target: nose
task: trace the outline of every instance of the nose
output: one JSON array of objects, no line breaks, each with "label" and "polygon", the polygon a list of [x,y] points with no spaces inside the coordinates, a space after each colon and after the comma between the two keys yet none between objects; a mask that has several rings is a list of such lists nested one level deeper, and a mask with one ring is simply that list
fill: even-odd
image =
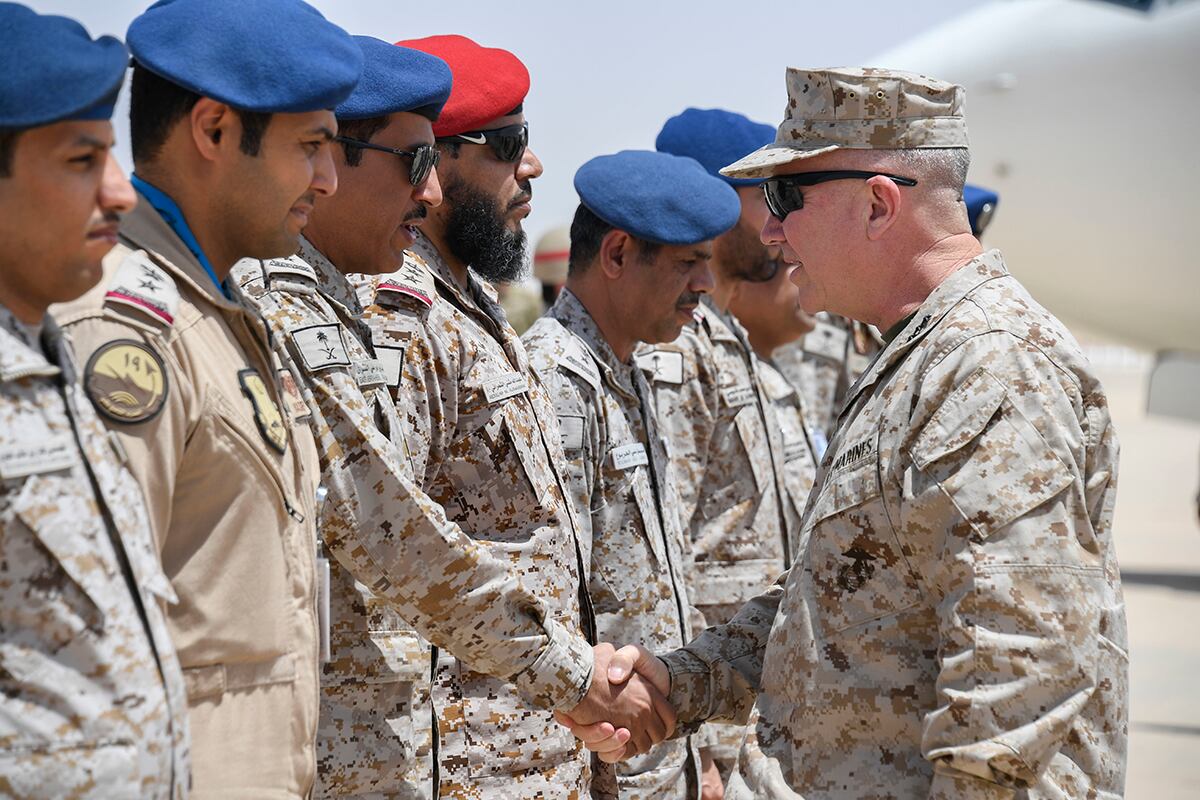
[{"label": "nose", "polygon": [[310,186],[310,190],[317,195],[326,196],[332,195],[336,192],[338,185],[337,171],[333,157],[333,148],[329,142],[320,147],[314,162],[314,169],[313,176]]},{"label": "nose", "polygon": [[782,226],[782,222],[772,214],[769,214],[763,224],[760,234],[760,239],[764,245],[771,246],[777,246],[781,245],[785,242],[785,238]]},{"label": "nose", "polygon": [[129,213],[138,203],[136,193],[117,161],[111,154],[106,154],[106,161],[102,178],[98,202],[103,211],[111,211],[121,214]]},{"label": "nose", "polygon": [[530,180],[541,176],[543,172],[543,164],[534,152],[530,147],[526,147],[525,151],[518,165],[517,169],[516,176],[519,181]]},{"label": "nose", "polygon": [[706,260],[696,269],[696,271],[688,285],[690,291],[698,293],[710,293],[715,287],[715,280],[710,261]]},{"label": "nose", "polygon": [[438,174],[437,169],[433,168],[425,181],[418,186],[414,188],[414,197],[418,202],[422,203],[431,208],[435,208],[441,204],[443,200],[443,195]]}]

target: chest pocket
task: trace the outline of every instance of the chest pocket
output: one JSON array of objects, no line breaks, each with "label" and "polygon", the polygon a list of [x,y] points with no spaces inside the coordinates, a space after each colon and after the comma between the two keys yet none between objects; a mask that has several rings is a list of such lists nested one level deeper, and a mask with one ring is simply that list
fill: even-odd
[{"label": "chest pocket", "polygon": [[831,476],[812,510],[813,521],[808,539],[806,556],[825,633],[833,634],[873,620],[889,617],[916,604],[920,598],[920,592],[900,543],[888,519],[878,481],[875,458],[870,457]]},{"label": "chest pocket", "polygon": [[[26,627],[36,629],[61,646],[86,629],[100,630],[103,626],[105,603],[110,597],[112,583],[120,580],[109,547],[97,538],[106,535],[92,508],[91,496],[81,491],[71,473],[64,471],[56,475],[33,475],[24,479],[20,488],[14,490],[10,511],[18,524],[4,526],[0,539],[9,568],[3,571],[10,582],[27,586],[25,601],[6,609],[0,617],[14,628]],[[25,538],[19,532],[24,526],[33,538]],[[105,553],[105,557],[97,559],[94,550]],[[47,555],[54,565],[47,571]]]}]

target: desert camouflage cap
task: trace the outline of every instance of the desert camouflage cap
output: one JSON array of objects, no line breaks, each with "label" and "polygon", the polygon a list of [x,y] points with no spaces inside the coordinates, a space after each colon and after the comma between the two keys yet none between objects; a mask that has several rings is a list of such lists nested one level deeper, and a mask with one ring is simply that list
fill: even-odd
[{"label": "desert camouflage cap", "polygon": [[964,110],[964,87],[918,74],[885,69],[856,67],[812,70],[788,67],[786,78],[788,98],[784,121],[778,126],[775,141],[722,169],[721,174],[733,178],[755,178],[771,176],[782,165],[838,149],[966,148],[968,144]]}]

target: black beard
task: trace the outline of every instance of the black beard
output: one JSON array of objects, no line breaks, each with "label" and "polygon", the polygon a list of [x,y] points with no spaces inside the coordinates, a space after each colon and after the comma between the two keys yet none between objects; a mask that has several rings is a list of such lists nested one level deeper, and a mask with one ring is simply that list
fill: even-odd
[{"label": "black beard", "polygon": [[452,254],[486,280],[493,283],[512,283],[523,279],[528,273],[527,235],[522,228],[514,232],[507,229],[502,211],[495,199],[483,194],[464,182],[454,182],[444,185],[445,202],[450,206],[445,235],[446,244]]},{"label": "black beard", "polygon": [[739,222],[735,227],[717,239],[714,245],[716,259],[725,276],[737,280],[761,281],[765,278],[764,272],[770,264],[767,247],[762,243],[757,234]]}]

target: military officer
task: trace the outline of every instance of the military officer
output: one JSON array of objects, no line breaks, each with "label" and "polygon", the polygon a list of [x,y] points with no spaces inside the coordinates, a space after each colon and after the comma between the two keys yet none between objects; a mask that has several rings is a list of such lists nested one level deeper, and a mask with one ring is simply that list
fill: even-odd
[{"label": "military officer", "polygon": [[[593,669],[603,674],[611,649],[594,652],[588,643],[594,632],[579,523],[568,500],[563,454],[551,399],[531,369],[522,343],[507,322],[489,282],[510,280],[525,269],[525,243],[521,220],[529,213],[530,183],[543,169],[528,144],[522,104],[530,83],[527,70],[514,55],[453,35],[400,43],[445,59],[453,75],[453,90],[433,129],[442,156],[439,169],[444,199],[415,231],[414,253],[398,272],[362,278],[358,292],[404,428],[410,462],[419,486],[450,520],[433,519],[450,536],[471,538],[482,551],[510,565],[509,587],[486,581],[468,591],[460,587],[456,562],[447,570],[437,598],[444,608],[434,692],[439,728],[439,789],[442,797],[565,798],[585,796],[593,779],[589,760],[573,738],[553,720],[552,710],[572,712],[587,722],[599,720],[596,691],[608,691],[607,680],[592,681]],[[452,609],[463,604],[479,609],[471,614]],[[414,558],[425,558],[424,547],[413,547]]]},{"label": "military officer", "polygon": [[[823,453],[833,432],[835,421],[851,386],[868,366],[883,344],[876,331],[866,324],[824,311],[810,316],[801,309],[800,314],[809,319],[812,330],[801,338],[780,345],[774,353],[774,364],[800,392],[806,405],[807,432],[819,458]],[[970,227],[975,237],[980,238],[992,219],[999,199],[996,193],[984,188],[966,184],[963,191]]]},{"label": "military officer", "polygon": [[[782,438],[756,357],[744,328],[728,308],[742,281],[755,279],[772,266],[770,255],[748,228],[749,207],[744,204],[739,223],[715,240],[713,266],[715,285],[711,293],[683,298],[696,304],[696,319],[675,342],[644,348],[638,355],[639,364],[650,371],[661,429],[668,438],[674,464],[679,468],[682,517],[692,545],[691,598],[710,625],[726,622],[743,603],[763,590],[788,566],[789,556]],[[665,123],[656,140],[657,150],[695,158],[712,174],[759,143],[765,127],[728,111],[689,108]],[[716,759],[723,774],[731,768],[742,734],[740,726],[710,725],[699,736],[704,757]],[[742,181],[730,184],[739,195],[755,190]]]},{"label": "military officer", "polygon": [[726,168],[734,176],[761,176],[772,218],[763,229],[763,242],[781,246],[806,309],[835,311],[886,330],[886,347],[851,391],[805,512],[798,563],[776,586],[745,606],[729,626],[712,630],[660,661],[644,654],[639,666],[669,686],[685,730],[703,717],[743,717],[757,692],[754,718],[727,794],[734,798],[981,798],[1122,797],[1128,721],[1128,661],[1124,608],[1111,528],[1119,451],[1103,391],[1073,336],[1010,275],[998,250],[983,252],[968,223],[962,191],[969,162],[962,87],[911,73],[854,68],[787,71],[789,106],[775,142]]},{"label": "military officer", "polygon": [[[571,227],[571,264],[566,286],[547,314],[523,337],[531,359],[553,397],[568,466],[569,488],[586,539],[591,542],[590,582],[599,636],[603,641],[641,643],[653,649],[669,649],[690,641],[692,609],[687,598],[685,557],[689,550],[676,509],[677,491],[666,450],[657,428],[649,383],[631,357],[638,342],[674,341],[692,316],[676,307],[680,295],[711,289],[711,239],[730,228],[740,213],[735,192],[692,160],[655,152],[625,151],[589,160],[577,173],[574,181],[581,200]],[[687,739],[663,743],[621,768],[618,777],[621,797],[646,800],[699,797],[698,756]],[[677,201],[686,196],[689,205],[681,211]]]},{"label": "military officer", "polygon": [[6,797],[183,798],[188,786],[188,740],[183,677],[166,627],[165,604],[176,599],[159,563],[141,494],[79,384],[77,363],[61,330],[45,313],[50,304],[80,296],[101,278],[100,260],[113,247],[120,218],[137,203],[132,189],[109,152],[114,139],[109,121],[128,61],[125,47],[111,36],[93,40],[74,19],[39,15],[20,4],[0,3],[2,93],[0,97],[0,688],[0,794]]},{"label": "military officer", "polygon": [[122,446],[149,505],[151,526],[179,603],[170,609],[169,624],[184,669],[193,742],[194,794],[201,797],[305,797],[313,786],[318,695],[315,510],[318,475],[315,446],[304,419],[309,410],[271,349],[267,328],[226,277],[238,257],[284,257],[295,251],[315,198],[333,193],[337,181],[329,146],[336,127],[332,109],[352,92],[362,68],[362,53],[352,38],[299,0],[178,0],[157,3],[132,22],[127,37],[134,59],[130,125],[139,206],[128,217],[96,290],[54,312],[85,360],[84,389]]}]

